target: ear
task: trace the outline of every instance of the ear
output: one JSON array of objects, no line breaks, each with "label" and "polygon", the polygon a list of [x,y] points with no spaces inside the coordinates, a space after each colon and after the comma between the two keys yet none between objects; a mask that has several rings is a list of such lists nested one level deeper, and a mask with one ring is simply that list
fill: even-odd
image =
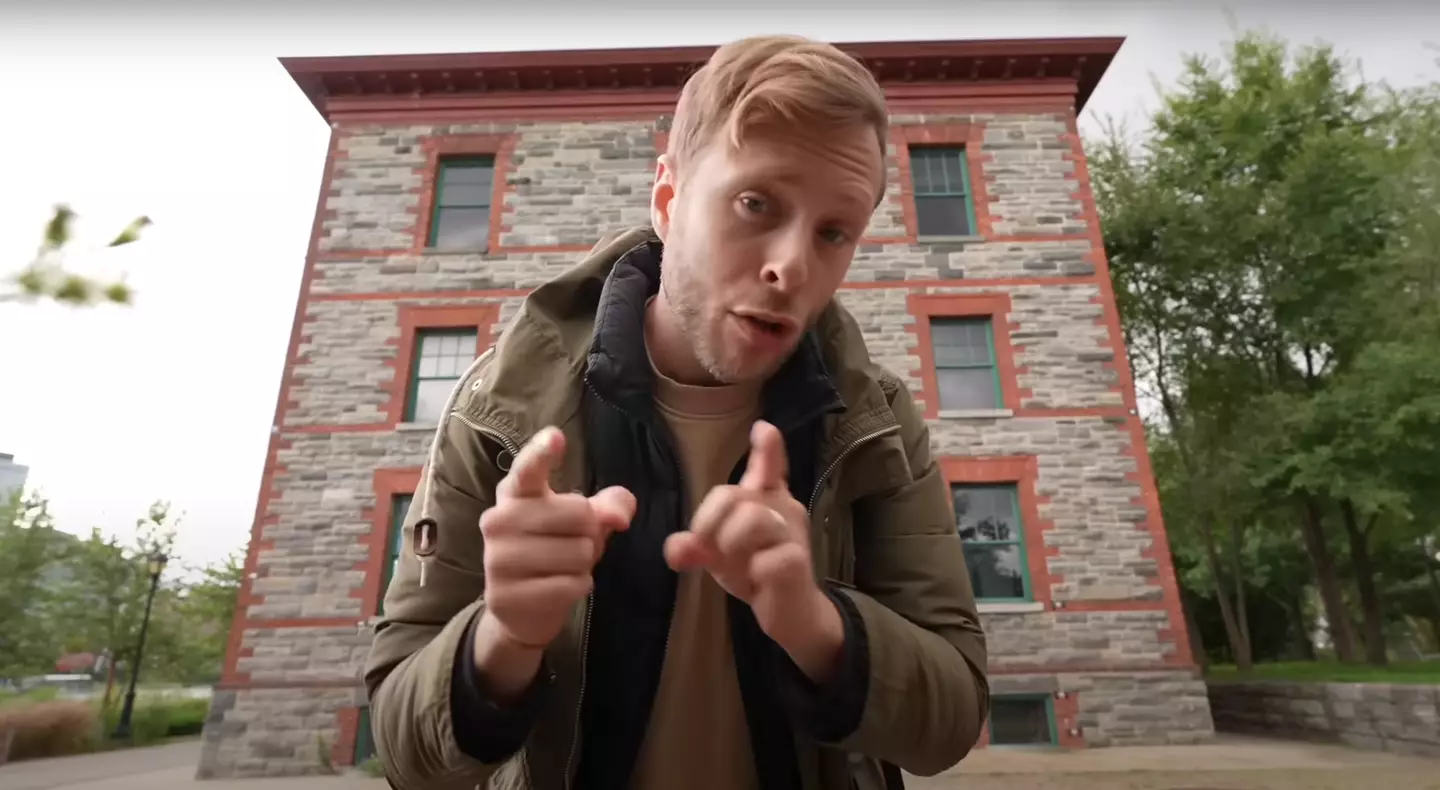
[{"label": "ear", "polygon": [[662,243],[666,241],[671,220],[676,196],[676,184],[675,173],[668,154],[658,156],[651,200],[650,213],[651,224]]}]

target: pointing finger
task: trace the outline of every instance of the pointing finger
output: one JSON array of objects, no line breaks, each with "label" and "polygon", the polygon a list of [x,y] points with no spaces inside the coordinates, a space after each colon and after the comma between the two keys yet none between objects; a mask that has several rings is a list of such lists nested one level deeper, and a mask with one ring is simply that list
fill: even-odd
[{"label": "pointing finger", "polygon": [[519,452],[514,459],[510,471],[498,487],[497,495],[513,497],[534,497],[541,496],[550,491],[549,477],[564,452],[565,440],[562,432],[552,427],[547,427],[534,436]]},{"label": "pointing finger", "polygon": [[592,508],[597,515],[606,534],[627,529],[635,515],[637,504],[636,497],[623,486],[611,486],[588,498]]},{"label": "pointing finger", "polygon": [[745,473],[740,483],[741,487],[757,491],[782,490],[788,488],[788,460],[786,456],[783,438],[777,428],[764,420],[755,422],[750,434],[751,448]]}]

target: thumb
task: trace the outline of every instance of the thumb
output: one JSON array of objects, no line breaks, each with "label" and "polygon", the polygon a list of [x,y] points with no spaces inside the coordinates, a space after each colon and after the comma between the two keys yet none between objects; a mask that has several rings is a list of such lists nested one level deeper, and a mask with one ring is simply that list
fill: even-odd
[{"label": "thumb", "polygon": [[634,495],[622,486],[611,486],[589,497],[589,501],[607,535],[612,532],[627,530],[636,512],[637,501]]},{"label": "thumb", "polygon": [[775,426],[763,420],[755,422],[750,433],[751,448],[745,472],[740,482],[741,487],[758,491],[780,490],[788,487],[788,463],[782,435]]}]

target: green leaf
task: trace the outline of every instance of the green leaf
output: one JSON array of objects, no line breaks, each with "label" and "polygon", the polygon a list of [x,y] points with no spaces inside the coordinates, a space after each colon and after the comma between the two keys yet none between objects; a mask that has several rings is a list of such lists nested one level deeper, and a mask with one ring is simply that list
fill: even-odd
[{"label": "green leaf", "polygon": [[108,246],[113,247],[125,245],[133,242],[139,239],[140,234],[143,229],[153,224],[151,220],[148,216],[142,216],[137,218],[124,228],[121,232]]},{"label": "green leaf", "polygon": [[56,250],[64,246],[69,240],[71,236],[71,227],[75,214],[66,204],[56,205],[52,218],[47,224],[44,236],[45,249]]}]

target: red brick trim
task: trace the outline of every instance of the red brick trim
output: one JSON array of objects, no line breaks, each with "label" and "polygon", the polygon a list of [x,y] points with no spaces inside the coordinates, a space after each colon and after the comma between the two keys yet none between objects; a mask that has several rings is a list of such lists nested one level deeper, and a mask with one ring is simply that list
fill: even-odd
[{"label": "red brick trim", "polygon": [[1040,505],[1049,502],[1049,498],[1037,494],[1038,472],[1038,461],[1035,456],[967,457],[944,456],[937,460],[948,483],[991,484],[1015,484],[1018,494],[1032,598],[1049,609],[1052,605],[1052,582],[1048,567],[1048,558],[1059,553],[1046,546],[1044,538],[1046,531],[1053,527],[1053,523],[1041,518]]},{"label": "red brick trim", "polygon": [[1009,295],[1002,293],[962,294],[925,294],[911,293],[908,298],[908,310],[915,320],[907,329],[916,335],[916,345],[910,352],[920,359],[920,370],[911,372],[922,381],[922,391],[918,397],[925,405],[925,417],[933,419],[939,417],[939,400],[931,332],[931,319],[938,318],[988,317],[992,319],[997,372],[1000,379],[1002,399],[1001,408],[1018,410],[1023,399],[1032,393],[1019,388],[1017,375],[1024,371],[1016,365],[1010,333],[1013,328],[1009,321],[1011,302]]},{"label": "red brick trim", "polygon": [[360,709],[356,707],[346,707],[336,711],[336,733],[335,740],[331,748],[330,758],[332,766],[353,766],[355,762],[355,754],[358,746]]},{"label": "red brick trim", "polygon": [[1063,690],[1051,695],[1058,746],[1062,748],[1073,749],[1085,747],[1084,733],[1079,720],[1079,696],[1074,692]]},{"label": "red brick trim", "polygon": [[[249,608],[261,601],[254,593],[252,580],[260,575],[259,555],[274,546],[263,538],[264,527],[278,520],[268,514],[270,502],[279,496],[274,487],[275,477],[286,470],[278,461],[278,451],[289,448],[290,443],[272,430],[264,461],[260,486],[239,590],[222,669],[222,679],[233,678],[242,652],[243,635]],[[278,427],[283,425],[303,332],[303,323],[307,308],[309,294],[316,275],[316,263],[333,175],[340,152],[340,133],[332,129],[321,179],[306,258],[298,293],[281,385],[277,397],[272,426]]]},{"label": "red brick trim", "polygon": [[279,680],[270,680],[252,681],[245,675],[243,679],[232,681],[223,681],[214,685],[215,690],[267,690],[290,689],[313,689],[364,688],[363,680],[356,679],[316,679],[289,681]]},{"label": "red brick trim", "polygon": [[411,253],[422,253],[426,250],[433,220],[436,195],[437,178],[442,158],[454,156],[494,156],[495,164],[490,213],[490,225],[486,250],[477,252],[498,252],[500,235],[505,229],[504,216],[509,213],[509,207],[505,204],[506,184],[518,135],[512,134],[474,134],[422,137],[421,144],[427,158],[420,171],[422,184],[419,190],[420,200],[415,210],[417,214]]},{"label": "red brick trim", "polygon": [[1143,422],[1139,415],[1132,371],[1130,367],[1105,249],[1101,224],[1088,170],[1088,165],[1075,114],[1071,111],[1066,119],[1067,131],[1065,138],[1072,148],[1065,158],[1074,162],[1077,187],[1074,197],[1079,200],[1091,245],[1090,261],[1095,265],[1096,278],[1101,290],[1100,301],[1108,337],[1108,347],[1113,351],[1120,392],[1128,414],[1120,429],[1129,433],[1129,454],[1135,459],[1135,470],[1126,477],[1140,487],[1141,495],[1134,504],[1144,505],[1147,517],[1141,528],[1151,534],[1152,546],[1143,555],[1156,561],[1158,581],[1169,617],[1169,627],[1161,631],[1160,639],[1174,643],[1175,649],[1167,662],[1178,667],[1195,668],[1172,557],[1164,525],[1159,495],[1147,447]]},{"label": "red brick trim", "polygon": [[493,327],[498,317],[498,306],[492,303],[464,305],[426,305],[404,304],[400,305],[398,321],[401,335],[394,342],[398,347],[392,364],[395,371],[390,387],[391,395],[388,411],[388,427],[392,428],[403,420],[409,386],[417,331],[422,329],[477,328],[477,356],[491,345]]},{"label": "red brick trim", "polygon": [[909,149],[913,145],[947,145],[964,146],[969,173],[971,196],[976,222],[975,235],[988,239],[993,235],[993,219],[991,215],[987,183],[984,173],[986,164],[993,158],[982,151],[985,129],[984,123],[939,125],[933,124],[895,126],[891,128],[891,140],[894,147],[901,188],[901,206],[907,242],[918,243],[919,237],[913,178]]},{"label": "red brick trim", "polygon": [[365,561],[357,565],[356,569],[365,572],[363,587],[352,591],[352,597],[360,599],[363,614],[367,617],[377,612],[384,593],[381,587],[384,574],[384,564],[392,536],[391,505],[394,496],[415,493],[419,486],[421,474],[421,467],[404,468],[384,468],[375,470],[373,477],[374,506],[361,514],[371,522],[371,530],[359,539],[367,548]]}]

